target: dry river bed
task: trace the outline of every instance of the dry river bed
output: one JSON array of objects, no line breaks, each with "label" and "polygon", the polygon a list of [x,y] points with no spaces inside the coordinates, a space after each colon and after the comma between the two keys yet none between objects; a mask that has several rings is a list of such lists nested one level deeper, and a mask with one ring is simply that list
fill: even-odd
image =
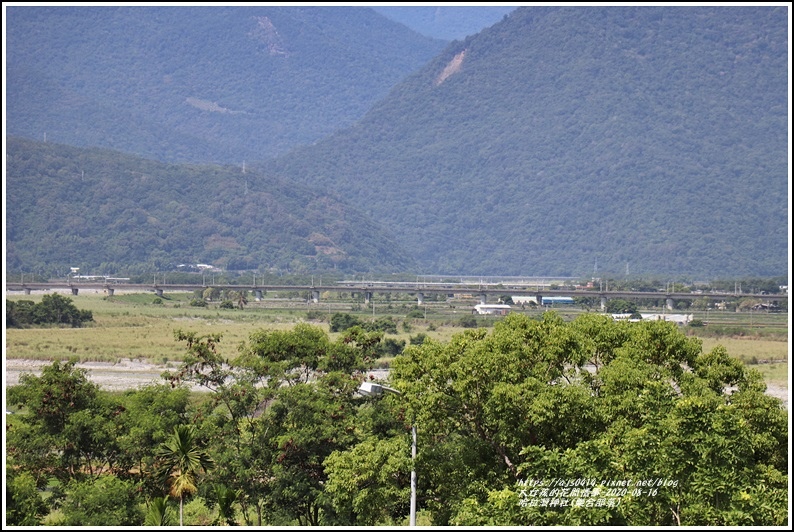
[{"label": "dry river bed", "polygon": [[[161,376],[164,371],[172,371],[176,369],[176,365],[160,365],[128,359],[124,359],[116,363],[106,362],[92,362],[78,363],[75,367],[87,370],[89,380],[107,391],[122,391],[132,389],[149,384],[166,382]],[[6,359],[4,371],[6,387],[18,384],[20,374],[25,372],[40,376],[42,367],[50,365],[52,361],[42,360]],[[384,370],[373,370],[369,373],[377,379],[385,379],[388,372]],[[208,391],[199,386],[192,386],[193,391]]]},{"label": "dry river bed", "polygon": [[[158,365],[129,359],[125,359],[117,363],[103,362],[94,362],[78,363],[76,367],[86,369],[90,380],[99,385],[102,389],[110,391],[122,391],[153,383],[165,383],[160,374],[167,370],[174,370],[175,366]],[[6,387],[18,384],[20,373],[27,372],[39,375],[43,366],[50,365],[52,361],[38,360],[8,359],[5,362],[5,379]],[[788,388],[770,384],[767,389],[767,393],[782,400],[788,410],[789,398]],[[388,370],[374,370],[370,372],[376,379],[385,379],[388,374]],[[193,387],[197,391],[207,391],[200,387]]]}]

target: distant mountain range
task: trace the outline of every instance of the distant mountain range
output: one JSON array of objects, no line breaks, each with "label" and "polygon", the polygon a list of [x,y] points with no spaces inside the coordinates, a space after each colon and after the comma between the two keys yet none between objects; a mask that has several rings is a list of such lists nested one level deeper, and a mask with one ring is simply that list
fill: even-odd
[{"label": "distant mountain range", "polygon": [[414,265],[387,231],[348,204],[294,183],[288,183],[234,166],[167,164],[104,149],[80,148],[11,137],[6,141],[6,271],[65,275],[71,267],[81,267],[81,271],[111,274],[122,272],[136,274],[173,270],[180,264],[203,263],[230,270],[254,270],[302,273],[315,271],[384,272],[407,271]]},{"label": "distant mountain range", "polygon": [[785,7],[521,7],[483,32],[451,45],[425,67],[398,85],[358,123],[313,145],[262,164],[267,173],[336,192],[391,229],[424,273],[587,275],[594,272],[677,275],[778,275],[788,270],[788,15]]},{"label": "distant mountain range", "polygon": [[[7,268],[34,271],[85,264],[116,271],[166,268],[175,263],[214,263],[232,269],[268,269],[418,272],[433,274],[586,276],[619,273],[706,277],[777,276],[788,270],[788,15],[785,7],[519,7],[479,33],[451,43],[427,38],[366,8],[243,7],[217,8],[75,8],[7,7],[7,134],[8,165],[6,206]],[[136,156],[100,149],[77,149],[68,145],[113,147]]]},{"label": "distant mountain range", "polygon": [[240,164],[245,160],[264,159],[283,153],[297,145],[311,143],[354,122],[405,76],[417,70],[444,47],[445,41],[426,37],[365,7],[309,7],[13,6],[6,7],[7,134],[74,145],[107,147],[167,162],[211,162]]},{"label": "distant mountain range", "polygon": [[479,32],[485,28],[499,21],[510,12],[514,10],[517,6],[483,5],[456,5],[442,4],[438,5],[428,5],[372,6],[373,10],[391,19],[401,23],[423,35],[435,38],[449,40],[461,39]]}]

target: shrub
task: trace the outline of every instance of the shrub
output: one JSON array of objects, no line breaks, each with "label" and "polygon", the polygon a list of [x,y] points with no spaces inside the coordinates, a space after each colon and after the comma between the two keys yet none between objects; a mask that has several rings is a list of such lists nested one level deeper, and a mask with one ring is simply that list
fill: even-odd
[{"label": "shrub", "polygon": [[459,321],[459,325],[466,328],[475,328],[478,326],[476,317],[472,316],[465,316],[461,317]]}]

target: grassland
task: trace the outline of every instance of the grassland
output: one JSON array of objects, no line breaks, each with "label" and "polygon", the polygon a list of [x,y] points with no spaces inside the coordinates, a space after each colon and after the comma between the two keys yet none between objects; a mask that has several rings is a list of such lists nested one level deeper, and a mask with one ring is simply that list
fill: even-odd
[{"label": "grassland", "polygon": [[[328,331],[329,316],[338,312],[349,313],[364,318],[392,316],[398,324],[399,334],[388,336],[409,343],[422,335],[445,342],[461,330],[461,317],[471,316],[472,301],[427,301],[420,309],[414,300],[374,299],[374,307],[355,299],[338,297],[322,297],[319,303],[309,301],[297,294],[269,294],[261,301],[251,301],[242,309],[221,309],[215,301],[206,308],[191,306],[191,293],[167,293],[160,299],[152,293],[119,294],[109,297],[101,293],[81,292],[79,296],[70,296],[78,308],[92,311],[94,322],[83,328],[6,329],[5,358],[41,360],[76,359],[81,362],[115,362],[123,359],[140,360],[158,364],[181,360],[185,348],[173,339],[176,329],[193,331],[199,334],[222,334],[220,353],[230,359],[237,355],[239,345],[255,330],[291,328],[298,321],[308,321]],[[722,344],[731,355],[761,371],[769,383],[788,388],[788,314],[712,313],[696,317],[708,322],[705,327],[689,327],[686,332],[701,339],[705,351]],[[42,293],[27,295],[7,294],[7,299],[41,301]],[[559,312],[566,319],[572,319],[582,310],[564,307]],[[491,325],[496,318],[479,318],[478,325]],[[389,359],[383,359],[379,365],[388,365]]]}]

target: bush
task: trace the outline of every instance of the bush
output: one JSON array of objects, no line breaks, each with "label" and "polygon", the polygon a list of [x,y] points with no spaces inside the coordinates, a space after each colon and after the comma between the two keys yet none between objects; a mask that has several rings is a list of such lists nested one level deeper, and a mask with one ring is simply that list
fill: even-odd
[{"label": "bush", "polygon": [[341,332],[355,326],[361,326],[363,322],[353,315],[342,313],[334,313],[330,320],[330,332]]},{"label": "bush", "polygon": [[234,309],[235,307],[234,303],[233,302],[229,300],[224,300],[226,301],[221,302],[219,306],[219,308],[224,309]]},{"label": "bush", "polygon": [[195,299],[190,301],[190,306],[197,307],[207,307],[208,305],[206,301],[202,299]]},{"label": "bush", "polygon": [[397,325],[392,317],[380,317],[375,320],[364,323],[361,325],[367,332],[376,332],[380,331],[385,333],[398,334]]},{"label": "bush", "polygon": [[380,352],[382,356],[394,356],[398,355],[402,353],[405,347],[406,343],[404,340],[398,340],[391,338],[385,338],[380,345]]},{"label": "bush", "polygon": [[475,316],[471,315],[472,316],[465,316],[461,317],[459,321],[459,325],[466,328],[476,328],[478,325],[477,320]]},{"label": "bush", "polygon": [[425,341],[427,339],[427,335],[424,333],[419,333],[415,336],[410,337],[410,344],[415,345],[422,345]]},{"label": "bush", "polygon": [[324,321],[326,315],[322,311],[316,310],[311,310],[307,311],[307,320],[312,321]]}]

